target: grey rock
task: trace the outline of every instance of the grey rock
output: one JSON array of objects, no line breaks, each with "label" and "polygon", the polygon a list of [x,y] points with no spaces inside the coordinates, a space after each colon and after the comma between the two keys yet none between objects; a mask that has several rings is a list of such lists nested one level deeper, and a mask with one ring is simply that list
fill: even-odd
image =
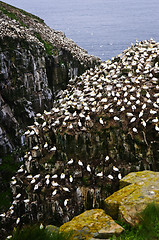
[{"label": "grey rock", "polygon": [[[88,68],[101,61],[97,58],[90,55],[83,49],[77,46],[72,40],[67,38],[63,32],[57,31],[50,28],[39,18],[30,14],[25,13],[2,2],[1,1],[0,6],[7,11],[0,11],[0,87],[1,91],[0,100],[0,118],[2,114],[2,125],[9,143],[12,148],[7,146],[4,141],[0,141],[1,150],[0,155],[4,153],[8,152],[18,146],[20,141],[18,131],[33,122],[33,118],[37,112],[41,112],[52,107],[53,100],[55,95],[61,88],[65,88],[69,80],[74,78]],[[16,19],[12,19],[7,16],[6,12],[9,12],[15,16],[16,14]],[[12,135],[8,134],[12,131]]]}]

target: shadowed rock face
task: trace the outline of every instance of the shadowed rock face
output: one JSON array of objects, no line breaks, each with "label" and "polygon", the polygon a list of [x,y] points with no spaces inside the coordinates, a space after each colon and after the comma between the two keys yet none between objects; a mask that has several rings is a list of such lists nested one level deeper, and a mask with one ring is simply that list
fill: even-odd
[{"label": "shadowed rock face", "polygon": [[[18,131],[22,128],[27,124],[32,122],[35,111],[40,111],[52,106],[52,93],[48,86],[48,82],[45,65],[45,52],[43,47],[39,45],[34,42],[30,44],[24,40],[20,39],[15,40],[11,38],[5,38],[0,40],[1,54],[0,52],[1,66],[0,86],[1,88],[1,125],[9,140],[10,144],[10,150],[13,150],[13,147],[21,144],[19,140],[14,137],[18,135]],[[5,147],[5,144],[0,147]]]},{"label": "shadowed rock face", "polygon": [[33,122],[33,117],[36,112],[47,110],[51,108],[55,93],[59,90],[66,88],[69,79],[81,74],[86,69],[100,62],[98,58],[88,55],[86,51],[78,46],[71,40],[66,38],[64,33],[55,31],[49,28],[41,19],[22,10],[13,7],[2,2],[0,2],[0,91],[0,125],[1,129],[0,136],[0,156],[15,149],[15,146],[21,145],[19,136],[21,133],[21,129]]}]

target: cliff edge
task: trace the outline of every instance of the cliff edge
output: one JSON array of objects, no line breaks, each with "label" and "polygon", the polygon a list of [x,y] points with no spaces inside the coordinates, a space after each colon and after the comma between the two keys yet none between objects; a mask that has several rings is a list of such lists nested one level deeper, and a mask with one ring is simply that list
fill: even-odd
[{"label": "cliff edge", "polygon": [[100,62],[99,58],[90,55],[83,49],[79,47],[70,39],[66,38],[64,33],[53,30],[46,25],[43,20],[31,14],[4,3],[0,1],[0,91],[0,156],[2,157],[4,153],[10,152],[17,146],[21,144],[18,135],[20,135],[23,128],[32,122],[32,118],[36,112],[51,108],[55,95],[57,91],[66,87],[68,80],[82,73],[89,68]]}]

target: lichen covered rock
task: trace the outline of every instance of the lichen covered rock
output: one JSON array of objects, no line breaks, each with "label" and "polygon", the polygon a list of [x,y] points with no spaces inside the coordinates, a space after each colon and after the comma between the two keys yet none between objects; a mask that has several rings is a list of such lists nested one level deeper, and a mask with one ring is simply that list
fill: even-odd
[{"label": "lichen covered rock", "polygon": [[115,223],[115,221],[109,216],[105,214],[104,210],[98,209],[93,209],[95,210],[90,210],[85,212],[78,216],[72,219],[71,221],[64,224],[60,227],[60,231],[71,232],[72,230],[73,234],[72,239],[91,239],[92,237],[96,239],[97,238],[104,239],[109,237],[113,235],[117,235],[121,234],[124,230],[122,227]]},{"label": "lichen covered rock", "polygon": [[157,172],[147,171],[143,171],[141,172],[134,172],[129,174],[121,180],[121,186],[125,186],[118,191],[114,193],[109,197],[105,199],[105,206],[106,212],[112,216],[112,217],[117,219],[118,218],[132,225],[136,225],[139,221],[139,213],[143,211],[146,208],[147,204],[152,203],[152,202],[159,203],[159,173]]}]

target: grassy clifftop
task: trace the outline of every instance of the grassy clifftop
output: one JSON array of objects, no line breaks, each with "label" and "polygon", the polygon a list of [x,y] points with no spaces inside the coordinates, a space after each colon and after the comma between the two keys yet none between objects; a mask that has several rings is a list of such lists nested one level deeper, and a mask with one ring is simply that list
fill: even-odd
[{"label": "grassy clifftop", "polygon": [[[10,5],[5,3],[1,1],[0,2],[0,11],[4,14],[8,16],[9,18],[14,19],[17,21],[18,21],[22,24],[21,25],[27,26],[26,21],[27,20],[32,19],[38,22],[43,23],[44,23],[44,20],[40,18],[39,17],[27,12],[23,10]],[[23,19],[25,18],[26,20]]]}]

